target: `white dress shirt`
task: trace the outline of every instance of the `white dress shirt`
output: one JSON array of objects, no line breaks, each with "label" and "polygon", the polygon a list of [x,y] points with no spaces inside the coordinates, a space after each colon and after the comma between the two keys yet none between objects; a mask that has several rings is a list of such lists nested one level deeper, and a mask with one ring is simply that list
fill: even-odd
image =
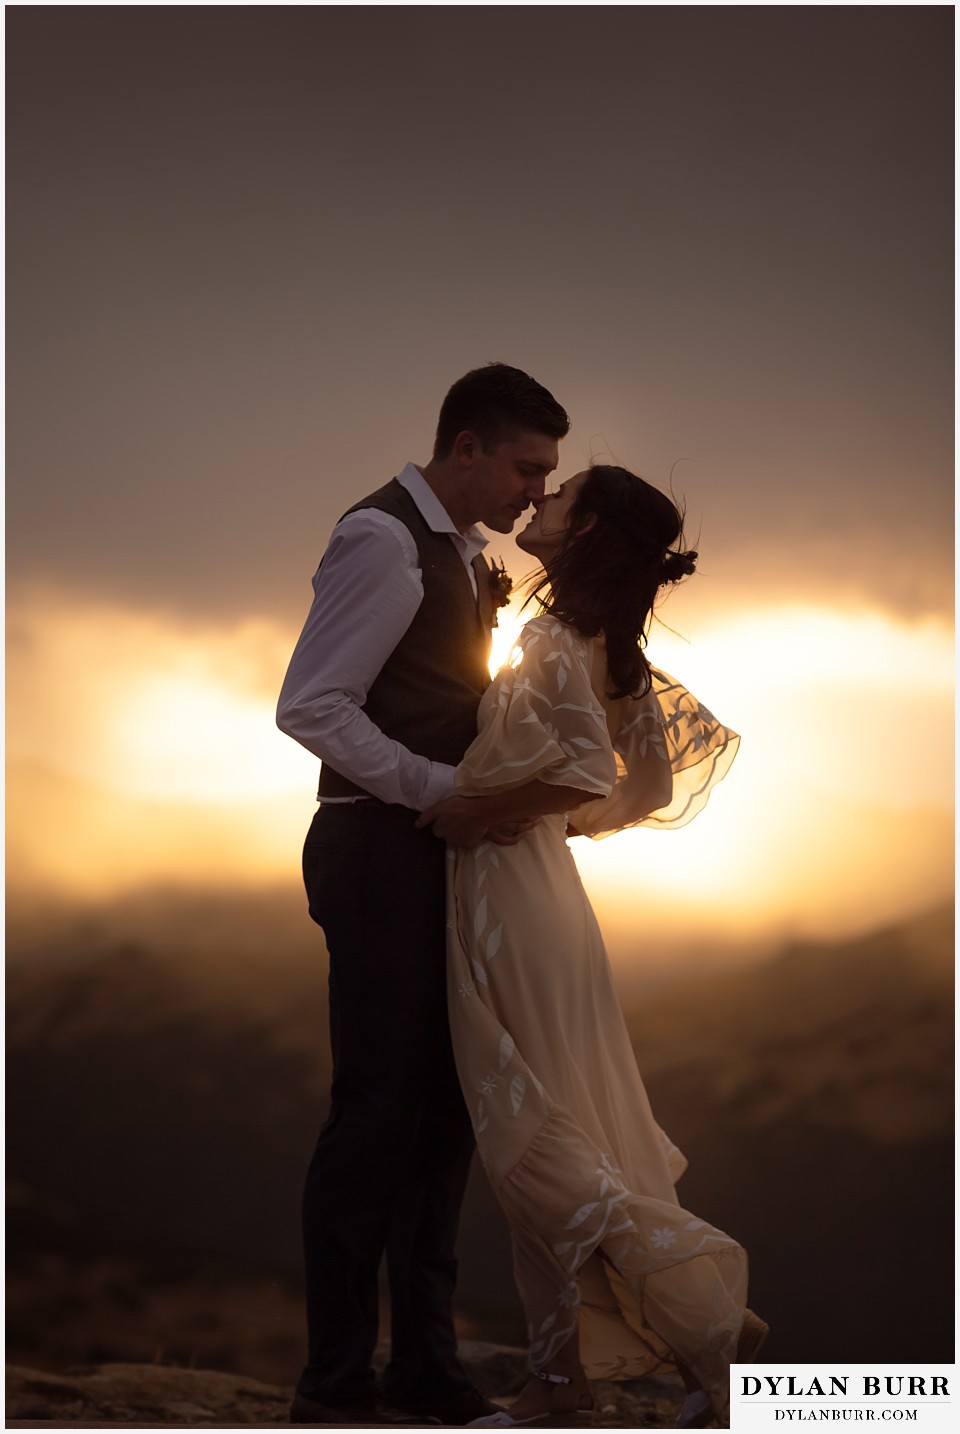
[{"label": "white dress shirt", "polygon": [[[414,618],[424,595],[416,542],[403,522],[377,509],[367,508],[346,515],[335,527],[322,562],[313,578],[314,600],[284,678],[277,711],[277,725],[317,757],[382,801],[421,810],[454,793],[454,768],[413,753],[384,734],[361,710],[372,684]],[[461,535],[417,467],[411,463],[397,476],[432,531],[448,533],[462,559],[476,594],[476,578],[471,562],[488,541],[473,527]]]}]

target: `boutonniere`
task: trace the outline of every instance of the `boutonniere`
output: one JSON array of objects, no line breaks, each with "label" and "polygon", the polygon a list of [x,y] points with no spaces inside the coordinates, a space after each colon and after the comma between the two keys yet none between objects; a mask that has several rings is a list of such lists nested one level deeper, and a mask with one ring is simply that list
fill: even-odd
[{"label": "boutonniere", "polygon": [[513,587],[513,583],[501,559],[499,562],[492,562],[488,574],[494,611],[492,626],[498,627],[497,610],[508,605]]}]

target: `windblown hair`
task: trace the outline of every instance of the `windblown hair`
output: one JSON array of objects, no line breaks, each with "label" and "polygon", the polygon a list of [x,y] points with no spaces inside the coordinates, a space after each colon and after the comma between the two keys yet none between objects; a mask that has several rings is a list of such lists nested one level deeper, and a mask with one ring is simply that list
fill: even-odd
[{"label": "windblown hair", "polygon": [[448,456],[459,433],[469,431],[477,434],[485,453],[489,454],[501,443],[523,431],[540,433],[559,440],[567,434],[570,424],[567,413],[546,389],[521,370],[501,363],[491,363],[466,374],[450,388],[441,407],[432,458],[441,459]]},{"label": "windblown hair", "polygon": [[532,594],[539,598],[542,609],[589,637],[604,633],[613,697],[641,696],[651,689],[650,667],[644,652],[655,601],[662,585],[674,584],[695,571],[697,552],[683,550],[683,515],[671,499],[644,480],[620,467],[600,465],[591,468],[569,513],[567,537],[543,578],[534,581]]}]

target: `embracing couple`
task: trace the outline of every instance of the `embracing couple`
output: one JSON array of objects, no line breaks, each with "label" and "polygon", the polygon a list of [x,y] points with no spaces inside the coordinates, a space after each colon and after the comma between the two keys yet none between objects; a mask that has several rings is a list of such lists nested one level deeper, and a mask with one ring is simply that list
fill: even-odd
[{"label": "embracing couple", "polygon": [[[680,1371],[688,1392],[681,1423],[726,1422],[729,1364],[755,1357],[766,1328],[746,1307],[746,1254],[734,1240],[680,1207],[673,1187],[686,1162],[653,1119],[613,988],[602,940],[565,840],[575,833],[596,836],[634,825],[676,827],[694,816],[731,763],[739,740],[674,680],[650,667],[643,648],[658,590],[692,572],[697,554],[684,550],[681,517],[671,499],[621,467],[595,466],[546,493],[570,420],[551,394],[523,371],[492,363],[459,379],[442,403],[432,456],[356,503],[336,526],[314,581],[314,601],[282,686],[278,725],[322,760],[318,808],[304,846],[303,870],[311,917],[323,928],[330,962],[331,1106],[307,1175],[303,1212],[309,1351],[290,1415],[293,1423],[514,1426],[590,1423],[593,1403],[588,1380]],[[485,1400],[458,1364],[452,1313],[458,1214],[475,1145],[511,1227],[517,1285],[528,1316],[531,1379],[508,1409]],[[517,544],[543,566],[539,614],[525,625],[514,661],[489,682],[490,631],[504,589],[476,523],[505,534],[533,506]],[[379,1388],[370,1367],[379,1325],[378,1271],[385,1254],[391,1293],[391,1358]]]}]

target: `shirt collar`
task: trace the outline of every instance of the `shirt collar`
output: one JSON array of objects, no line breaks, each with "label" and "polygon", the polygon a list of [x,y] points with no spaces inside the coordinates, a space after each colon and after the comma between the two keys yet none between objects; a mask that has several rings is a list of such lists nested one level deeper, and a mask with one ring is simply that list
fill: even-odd
[{"label": "shirt collar", "polygon": [[472,526],[462,533],[458,530],[435,493],[414,464],[409,462],[397,477],[397,481],[409,492],[422,516],[432,531],[450,534],[461,548],[468,562],[487,546],[488,541],[476,526]]}]

